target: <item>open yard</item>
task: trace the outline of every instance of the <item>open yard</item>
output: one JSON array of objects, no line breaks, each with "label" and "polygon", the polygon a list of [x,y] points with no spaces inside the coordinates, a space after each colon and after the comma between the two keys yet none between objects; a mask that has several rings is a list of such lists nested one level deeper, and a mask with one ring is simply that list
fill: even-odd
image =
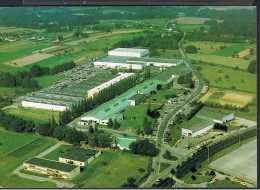
[{"label": "open yard", "polygon": [[[176,19],[177,23],[192,24],[202,24],[207,20],[211,20],[210,18],[206,18],[192,17],[180,17]],[[217,20],[217,22],[224,22],[221,20]]]},{"label": "open yard", "polygon": [[209,64],[196,64],[195,67],[199,66],[203,69],[198,71],[200,72],[200,73],[204,79],[208,80],[211,87],[223,88],[227,89],[234,90],[242,91],[256,94],[257,85],[256,82],[256,75],[245,71],[230,69],[232,68],[227,68],[219,66],[213,66]]},{"label": "open yard", "polygon": [[53,56],[52,54],[36,53],[35,54],[29,55],[26,56],[21,58],[5,62],[5,64],[11,65],[13,66],[20,67],[34,63],[45,59]]},{"label": "open yard", "polygon": [[225,56],[211,55],[205,55],[195,54],[187,53],[188,58],[192,60],[200,61],[200,60],[206,63],[210,63],[227,66],[232,67],[239,67],[239,69],[247,69],[250,61],[249,60],[245,60],[236,58],[224,57]]},{"label": "open yard", "polygon": [[[119,152],[114,152],[113,160],[110,163],[108,159],[104,159],[106,157],[105,152],[103,154],[91,163],[88,165],[96,164],[97,167],[93,168],[92,170],[87,166],[85,170],[88,170],[89,174],[91,174],[86,180],[85,184],[82,186],[85,188],[120,188],[123,183],[126,183],[129,177],[133,177],[137,183],[146,175],[147,175],[149,162],[150,157],[131,154],[132,153],[125,152],[117,153]],[[143,168],[145,171],[140,173],[139,168]],[[100,160],[103,156],[103,161]]]},{"label": "open yard", "polygon": [[257,182],[257,141],[256,139],[252,141],[230,153],[222,157],[217,160],[212,162],[210,165],[211,168],[215,169],[236,177],[241,178],[247,181],[251,182],[251,181],[256,184]]},{"label": "open yard", "polygon": [[25,133],[17,133],[0,129],[0,157],[2,157],[11,152],[18,149],[23,146],[33,141],[39,137],[33,134]]},{"label": "open yard", "polygon": [[35,141],[31,143],[0,159],[0,166],[1,170],[0,179],[0,185],[4,187],[5,188],[52,188],[56,187],[56,184],[51,182],[45,182],[47,181],[42,182],[19,177],[19,176],[10,173],[14,170],[19,166],[25,161],[33,156],[35,156],[54,145],[56,141],[50,138],[40,138]]},{"label": "open yard", "polygon": [[53,115],[57,123],[59,121],[58,116],[59,118],[59,111],[46,110],[42,109],[28,108],[24,108],[24,107],[22,108],[8,108],[4,110],[5,112],[6,113],[14,115],[20,117],[24,119],[29,119],[33,120],[37,123],[41,123],[48,122],[51,117],[52,119],[52,115]]}]

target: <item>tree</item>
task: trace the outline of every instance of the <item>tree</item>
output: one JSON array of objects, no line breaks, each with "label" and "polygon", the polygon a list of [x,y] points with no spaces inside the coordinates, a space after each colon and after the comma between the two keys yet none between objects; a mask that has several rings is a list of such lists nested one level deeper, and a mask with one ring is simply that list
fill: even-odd
[{"label": "tree", "polygon": [[186,53],[197,53],[198,52],[196,47],[192,45],[188,46],[184,49],[186,49]]},{"label": "tree", "polygon": [[150,121],[149,123],[147,117],[145,117],[143,123],[143,127],[145,134],[152,134],[152,129]]},{"label": "tree", "polygon": [[257,61],[255,60],[250,61],[250,64],[248,66],[248,71],[251,73],[256,74],[257,72]]},{"label": "tree", "polygon": [[27,120],[26,123],[25,128],[25,132],[32,132],[35,126],[35,122],[34,124],[33,120]]},{"label": "tree", "polygon": [[64,40],[62,35],[59,35],[58,38],[59,41],[63,41]]},{"label": "tree", "polygon": [[113,125],[113,129],[117,129],[121,126],[120,125],[117,120],[118,119],[114,119]]},{"label": "tree", "polygon": [[130,148],[130,152],[134,154],[146,155],[151,156],[153,157],[158,155],[159,153],[159,149],[157,149],[155,145],[148,141],[150,140],[146,139],[144,140],[138,140],[131,143],[129,147]]},{"label": "tree", "polygon": [[65,131],[64,127],[60,126],[59,126],[55,128],[53,133],[53,137],[59,140],[63,140],[65,136],[64,131],[65,133]]},{"label": "tree", "polygon": [[94,133],[94,130],[92,126],[90,126],[88,131],[90,136],[92,134]]},{"label": "tree", "polygon": [[114,127],[113,126],[113,122],[112,118],[109,118],[107,126],[110,128]]}]

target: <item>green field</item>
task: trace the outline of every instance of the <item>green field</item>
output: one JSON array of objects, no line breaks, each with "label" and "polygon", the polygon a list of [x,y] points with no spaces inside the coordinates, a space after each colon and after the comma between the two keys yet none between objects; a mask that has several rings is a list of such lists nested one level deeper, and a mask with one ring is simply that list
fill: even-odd
[{"label": "green field", "polygon": [[50,138],[40,138],[35,141],[6,156],[0,159],[1,174],[0,177],[0,185],[6,188],[52,188],[56,187],[56,183],[48,182],[44,181],[44,182],[26,179],[27,178],[22,178],[18,176],[11,173],[14,170],[19,166],[25,161],[33,156],[35,156],[39,154],[45,150],[56,144],[55,140],[54,140]]},{"label": "green field", "polygon": [[225,188],[223,189],[228,188],[243,188],[241,189],[247,188],[247,187],[239,183],[233,181],[227,180],[221,180],[217,181],[213,183],[208,185],[207,187],[210,188]]},{"label": "green field", "polygon": [[[123,111],[124,121],[123,119],[120,123],[120,128],[134,128],[139,125],[142,128],[143,121],[147,113],[148,105],[149,104],[141,104],[135,107],[132,106],[126,109],[124,113]],[[152,110],[161,106],[161,104],[157,105],[155,105],[151,104],[151,110]],[[147,117],[149,122],[152,122],[152,125],[155,121],[155,119],[153,119],[148,116]]]},{"label": "green field", "polygon": [[33,63],[32,65],[31,63],[31,67],[33,65],[37,65],[43,67],[49,67],[51,68],[57,65],[73,60],[72,59],[71,57],[63,56],[54,56],[46,59],[44,59],[43,60]]},{"label": "green field", "polygon": [[[205,175],[199,175],[196,173],[189,172],[189,173],[182,178],[183,181],[188,184],[198,184],[206,182],[210,179],[212,179],[213,176]],[[196,178],[196,180],[192,180],[192,178],[190,177],[195,176]]]},{"label": "green field", "polygon": [[247,45],[248,47],[249,43],[240,43],[242,44],[238,44],[228,47],[227,47],[223,49],[221,49],[212,53],[212,55],[215,55],[228,57],[232,56],[235,52],[238,53],[244,50]]},{"label": "green field", "polygon": [[51,117],[52,119],[52,115],[53,115],[57,123],[59,120],[59,111],[47,110],[43,109],[27,108],[21,107],[23,108],[8,108],[4,110],[5,112],[5,113],[14,115],[22,118],[27,120],[31,120],[30,119],[35,121],[35,123],[44,123],[48,122]]},{"label": "green field", "polygon": [[[202,70],[198,70],[204,79],[208,80],[211,87],[215,87],[229,89],[233,86],[236,88],[232,90],[235,90],[242,91],[252,93],[256,93],[257,88],[257,84],[256,75],[245,71],[230,69],[231,68],[226,68],[219,66],[211,66],[210,64],[206,64],[202,63],[204,64],[197,64],[194,66],[201,66]],[[225,78],[225,74],[229,76],[229,78]],[[218,79],[221,78],[221,81]],[[244,82],[241,81],[243,80]]]},{"label": "green field", "polygon": [[176,26],[178,26],[180,30],[184,31],[188,31],[199,30],[202,26],[206,28],[209,28],[209,26],[201,24],[186,24],[178,23],[178,25]]},{"label": "green field", "polygon": [[169,95],[174,94],[178,95],[181,91],[179,90],[159,90],[161,91],[157,91],[156,94],[150,95],[148,99],[148,101],[150,101],[152,103],[165,103],[169,100],[165,98],[165,95]]},{"label": "green field", "polygon": [[33,141],[39,137],[33,134],[25,133],[17,133],[0,129],[0,144],[1,142],[0,148],[1,146],[0,153],[0,157],[2,157],[11,152]]},{"label": "green field", "polygon": [[206,63],[210,63],[227,66],[232,67],[239,67],[239,69],[247,69],[250,62],[249,60],[245,60],[236,58],[232,58],[215,55],[205,55],[195,54],[187,53],[187,57],[191,60],[195,60],[198,61],[200,60]]},{"label": "green field", "polygon": [[43,76],[35,78],[34,78],[38,83],[40,87],[44,87],[49,86],[58,82],[65,79],[65,77],[64,76],[56,75],[46,75],[48,76]]},{"label": "green field", "polygon": [[57,161],[59,160],[59,156],[66,152],[66,151],[74,146],[70,145],[65,145],[63,144],[61,145],[57,148],[43,157],[44,158],[45,158],[53,160],[57,160]]},{"label": "green field", "polygon": [[[85,170],[88,171],[89,176],[85,178],[86,182],[83,186],[85,188],[120,188],[123,183],[126,183],[128,178],[131,177],[135,178],[138,183],[146,174],[147,176],[149,161],[149,157],[144,156],[136,155],[126,152],[113,152],[113,158],[110,157],[112,156],[111,152],[106,152],[110,154],[109,156],[110,160],[106,159],[105,151],[103,154],[91,163],[90,162],[89,167],[95,164],[96,168],[92,166],[92,170],[87,166]],[[145,169],[145,172],[142,173],[138,171],[139,167]],[[113,162],[109,162],[112,158]],[[103,165],[105,166],[101,166],[103,161]],[[106,166],[104,162],[108,164]]]}]

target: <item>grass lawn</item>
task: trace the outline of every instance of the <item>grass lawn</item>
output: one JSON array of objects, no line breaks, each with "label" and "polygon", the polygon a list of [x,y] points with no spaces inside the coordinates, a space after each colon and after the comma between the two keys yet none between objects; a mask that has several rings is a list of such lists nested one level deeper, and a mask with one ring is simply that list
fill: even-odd
[{"label": "grass lawn", "polygon": [[[83,187],[86,188],[120,188],[122,184],[127,182],[128,177],[133,177],[138,182],[147,174],[149,162],[150,157],[136,155],[126,152],[121,152],[123,153],[118,153],[114,157],[112,162],[107,164],[106,166],[100,167],[101,162],[99,162],[99,167],[95,168],[94,175],[92,169],[91,176],[91,177],[86,179],[86,182]],[[145,172],[141,172],[137,169],[141,168],[145,169]],[[105,155],[101,155],[101,157],[105,157]],[[105,162],[107,162],[107,159],[104,159]],[[98,170],[100,171],[96,173],[97,169]],[[97,158],[96,160],[100,159],[101,158]],[[88,167],[85,169],[88,170]],[[94,165],[94,160],[93,163]]]},{"label": "grass lawn", "polygon": [[0,144],[1,149],[0,153],[0,157],[2,157],[7,154],[25,145],[26,144],[31,142],[38,138],[40,138],[39,137],[33,134],[25,133],[18,133],[4,130],[0,129],[0,138],[1,146]]},{"label": "grass lawn", "polygon": [[[195,173],[189,172],[189,173],[182,178],[182,179],[185,183],[192,184],[199,184],[205,182],[207,182],[210,178],[211,180],[213,176],[207,175],[198,175]],[[195,176],[196,178],[196,180],[192,180],[192,178],[190,177]]]},{"label": "grass lawn", "polygon": [[42,182],[19,177],[19,176],[12,174],[11,172],[19,166],[25,161],[33,156],[35,156],[39,154],[45,150],[56,144],[56,140],[49,138],[40,138],[35,141],[6,156],[0,159],[1,174],[0,176],[1,186],[2,186],[6,188],[52,188],[56,187],[56,184],[51,182]]},{"label": "grass lawn", "polygon": [[243,188],[241,189],[247,188],[247,187],[239,183],[233,181],[227,180],[220,180],[218,181],[217,181],[213,183],[208,185],[207,187],[210,188]]},{"label": "grass lawn", "polygon": [[29,119],[33,120],[37,123],[41,123],[48,122],[51,117],[52,119],[52,115],[53,115],[57,123],[59,121],[58,116],[59,118],[59,111],[47,110],[43,109],[27,108],[21,107],[23,108],[8,108],[4,110],[5,112],[5,113],[14,115],[20,117],[24,119]]},{"label": "grass lawn", "polygon": [[63,144],[61,145],[57,148],[43,157],[44,158],[50,159],[53,160],[57,160],[57,161],[59,160],[59,156],[60,156],[64,153],[69,149],[73,147],[73,145],[67,145]]},{"label": "grass lawn", "polygon": [[[196,64],[195,67],[197,66],[201,66],[202,70],[199,70],[199,71],[203,78],[209,81],[211,87],[215,87],[229,89],[233,86],[236,88],[231,90],[235,90],[242,91],[252,93],[256,93],[257,85],[256,74],[252,74],[248,72],[239,70],[235,70],[230,68],[226,68],[219,66],[213,66],[209,64]],[[225,78],[225,74],[229,76],[229,78]],[[221,81],[218,79],[221,78]]]},{"label": "grass lawn", "polygon": [[[127,128],[129,127],[134,128],[139,125],[142,128],[143,121],[147,113],[148,105],[149,104],[141,104],[135,107],[132,106],[128,108],[123,112],[123,116],[124,118],[120,123],[120,128]],[[151,104],[151,110],[155,109],[156,108],[160,107],[160,105],[155,105]],[[153,119],[148,116],[147,117],[149,122],[152,122],[152,126],[155,121],[155,119]]]},{"label": "grass lawn", "polygon": [[161,162],[160,164],[160,168],[159,173],[160,173],[166,169],[170,166],[172,165],[168,163],[165,163]]},{"label": "grass lawn", "polygon": [[200,60],[206,63],[210,63],[227,66],[232,67],[239,67],[239,69],[247,69],[250,62],[249,60],[245,60],[236,58],[232,58],[215,55],[205,55],[197,54],[187,53],[187,57],[191,60],[195,60],[198,61]]},{"label": "grass lawn", "polygon": [[34,78],[38,83],[40,87],[44,87],[49,86],[58,82],[65,79],[65,76],[55,75],[46,75],[48,76],[43,76]]},{"label": "grass lawn", "polygon": [[231,56],[236,52],[238,53],[244,50],[247,45],[248,47],[249,43],[240,43],[229,47],[227,47],[223,49],[221,49],[212,53],[212,55],[224,56],[227,57]]},{"label": "grass lawn", "polygon": [[165,98],[165,95],[169,95],[174,94],[178,95],[179,93],[179,91],[177,90],[159,90],[161,91],[157,91],[156,94],[150,95],[147,101],[147,102],[150,101],[152,103],[165,103],[169,100]]}]

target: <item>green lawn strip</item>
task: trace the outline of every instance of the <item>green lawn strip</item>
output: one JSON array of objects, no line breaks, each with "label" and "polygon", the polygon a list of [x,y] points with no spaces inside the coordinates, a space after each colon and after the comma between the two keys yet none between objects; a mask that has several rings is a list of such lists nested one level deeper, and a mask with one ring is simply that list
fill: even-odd
[{"label": "green lawn strip", "polygon": [[206,29],[210,27],[208,25],[198,24],[186,24],[178,23],[178,25],[176,26],[178,26],[180,30],[184,31],[188,31],[199,30],[202,26],[206,28]]},{"label": "green lawn strip", "polygon": [[102,151],[102,155],[97,158],[86,166],[82,173],[73,179],[72,178],[71,182],[76,184],[79,183],[84,183],[84,181],[88,182],[91,178],[95,178],[96,173],[97,175],[101,170],[101,173],[106,166],[107,168],[107,164],[111,162],[111,160],[112,160],[120,154],[122,152],[116,151]]},{"label": "green lawn strip", "polygon": [[167,163],[165,163],[161,162],[160,164],[160,168],[159,173],[163,172],[164,170],[168,168],[171,164]]},{"label": "green lawn strip", "polygon": [[[200,66],[201,66],[202,70],[198,70],[204,79],[208,80],[211,87],[215,87],[229,89],[235,90],[252,93],[256,93],[257,86],[256,81],[256,75],[245,71],[237,70],[232,69],[219,66],[214,66],[207,64],[195,64],[195,67]],[[230,88],[234,85],[235,89]],[[229,78],[225,78],[227,74]],[[221,81],[218,79],[221,78]],[[241,81],[243,80],[244,82]]]},{"label": "green lawn strip", "polygon": [[51,110],[42,109],[28,108],[22,107],[20,108],[10,108],[4,109],[5,113],[11,114],[22,118],[28,120],[30,119],[35,121],[36,122],[45,123],[49,121],[49,120],[52,116],[53,115],[57,123],[59,115],[59,111],[55,111]]},{"label": "green lawn strip", "polygon": [[37,155],[47,149],[56,144],[56,140],[55,140],[51,138],[40,138],[35,141],[27,145],[8,155],[0,159],[1,173],[1,186],[8,188],[36,188],[47,187],[52,188],[50,187],[55,187],[57,186],[53,183],[49,182],[41,182],[24,178],[20,178],[20,177],[11,173],[14,169],[21,165],[23,162],[32,157]]},{"label": "green lawn strip", "polygon": [[217,181],[213,183],[208,185],[207,187],[210,188],[244,188],[242,189],[246,188],[247,188],[247,187],[239,183],[233,181],[227,180],[221,180]]},{"label": "green lawn strip", "polygon": [[[91,187],[100,188],[117,188],[121,187],[122,184],[127,182],[128,177],[133,177],[137,182],[143,178],[147,173],[149,162],[149,157],[137,155],[132,154],[127,152],[124,152],[115,158],[116,159],[101,170],[103,171],[96,174],[93,177],[87,180],[83,187],[88,188],[93,188]],[[145,169],[145,172],[140,172],[139,169],[141,168]]]},{"label": "green lawn strip", "polygon": [[40,87],[44,87],[49,86],[58,82],[65,79],[65,77],[64,76],[56,75],[46,75],[48,76],[43,76],[34,78],[38,83]]},{"label": "green lawn strip", "polygon": [[23,146],[33,141],[38,138],[40,137],[33,134],[27,133],[17,133],[0,129],[0,140],[1,144],[0,157],[2,157],[11,152],[18,149]]},{"label": "green lawn strip", "polygon": [[[143,121],[146,115],[147,117],[149,122],[152,122],[152,126],[155,121],[155,120],[148,116],[147,115],[148,104],[141,104],[134,107],[132,107],[132,106],[128,108],[123,112],[124,120],[123,119],[120,123],[120,128],[126,128],[131,127],[133,128],[139,125],[141,127],[142,127]],[[156,109],[154,108],[158,108],[162,105],[155,105],[151,104],[151,110]]]},{"label": "green lawn strip", "polygon": [[61,145],[57,148],[43,157],[44,158],[50,159],[53,160],[57,160],[57,161],[59,160],[59,156],[60,156],[64,153],[69,149],[73,147],[72,145],[67,145],[63,144]]},{"label": "green lawn strip", "polygon": [[245,60],[236,58],[231,58],[222,56],[214,55],[205,55],[197,54],[187,53],[187,57],[191,60],[195,60],[198,61],[200,60],[207,63],[212,63],[216,64],[221,65],[232,67],[239,67],[239,69],[247,69],[248,66],[250,62],[249,60]]},{"label": "green lawn strip", "polygon": [[235,52],[238,53],[244,50],[247,45],[248,47],[249,43],[241,43],[231,46],[227,47],[223,49],[218,50],[212,53],[212,55],[215,55],[228,57],[232,56]]},{"label": "green lawn strip", "polygon": [[[207,175],[199,175],[195,173],[190,172],[182,178],[183,181],[188,184],[198,184],[203,183],[208,181],[208,180],[213,178],[213,176]],[[196,178],[196,180],[192,180],[192,178],[190,177],[195,176]]]}]

